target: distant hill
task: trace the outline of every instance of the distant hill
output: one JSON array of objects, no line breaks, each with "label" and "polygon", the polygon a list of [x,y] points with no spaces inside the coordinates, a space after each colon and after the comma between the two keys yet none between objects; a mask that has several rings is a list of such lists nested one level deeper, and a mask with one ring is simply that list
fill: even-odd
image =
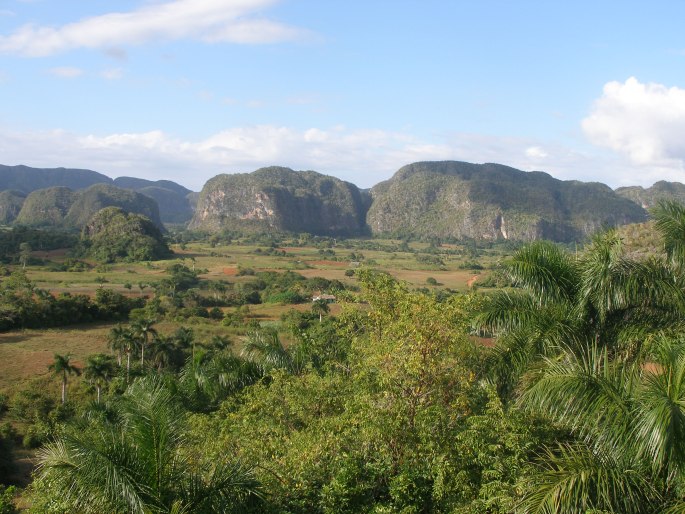
[{"label": "distant hill", "polygon": [[390,179],[372,188],[373,202],[368,212],[367,222],[374,234],[489,239],[535,240],[541,238],[564,242],[583,239],[586,235],[605,227],[645,221],[646,213],[640,206],[618,195],[604,184],[573,181],[560,181],[543,172],[526,172],[498,164],[475,164],[453,161],[439,162],[419,162],[403,167]]},{"label": "distant hill", "polygon": [[84,190],[74,191],[65,187],[55,187],[33,191],[26,198],[16,219],[16,223],[33,226],[53,226],[67,228],[82,228],[100,210],[107,207],[118,207],[127,212],[140,214],[148,218],[159,228],[163,228],[156,202],[152,198],[128,189],[124,189],[106,184],[96,184]]},{"label": "distant hill", "polygon": [[21,165],[15,166],[0,165],[0,190],[16,190],[27,194],[35,190],[59,186],[75,190],[85,188],[97,183],[111,183],[112,179],[95,171],[80,169],[58,168],[47,169],[33,168]]},{"label": "distant hill", "polygon": [[19,224],[33,226],[64,226],[64,220],[75,200],[76,192],[66,187],[61,186],[35,190],[27,196],[17,217],[15,222]]},{"label": "distant hill", "polygon": [[[120,177],[114,180],[100,173],[89,170],[60,168],[42,169],[25,166],[6,166],[0,165],[0,191],[11,190],[27,195],[33,191],[55,187],[65,187],[75,191],[88,188],[96,184],[106,184],[137,191],[155,200],[159,206],[159,213],[161,220],[165,223],[186,223],[192,218],[193,206],[187,197],[192,191],[174,182],[167,180],[152,181],[133,177]],[[7,204],[9,196],[0,196],[0,223],[7,223],[12,221],[5,221],[2,213],[6,210],[11,212],[14,208]],[[12,201],[14,206],[18,197],[14,194]]]},{"label": "distant hill", "polygon": [[26,194],[20,191],[12,190],[6,190],[1,192],[0,193],[0,224],[4,225],[11,224],[15,220],[21,209],[26,197]]},{"label": "distant hill", "polygon": [[132,177],[118,177],[112,182],[118,187],[128,189],[132,189],[138,191],[145,188],[154,187],[166,189],[174,192],[184,197],[192,191],[181,185],[169,180],[161,180],[153,181]]},{"label": "distant hill", "polygon": [[353,184],[312,171],[297,171],[282,167],[267,167],[250,173],[215,176],[206,183],[200,195],[194,217],[190,224],[191,228],[211,230],[229,229],[248,230],[269,230],[301,232],[323,235],[357,235],[365,233],[365,200],[359,189]]},{"label": "distant hill", "polygon": [[634,202],[646,209],[652,208],[661,200],[674,200],[685,203],[685,185],[678,182],[673,182],[659,181],[649,188],[645,188],[638,186],[622,187],[615,190],[618,195]]}]

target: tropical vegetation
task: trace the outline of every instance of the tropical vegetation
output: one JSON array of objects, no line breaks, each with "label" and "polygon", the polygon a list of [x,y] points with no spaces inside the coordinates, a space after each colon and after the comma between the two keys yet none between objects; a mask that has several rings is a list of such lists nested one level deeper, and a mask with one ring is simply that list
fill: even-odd
[{"label": "tropical vegetation", "polygon": [[[240,268],[230,281],[215,278],[211,285],[193,257],[154,268],[157,280],[124,295],[102,287],[94,299],[80,299],[81,310],[114,321],[101,333],[110,350],[78,361],[67,352],[56,353],[44,391],[37,386],[0,401],[14,423],[0,430],[0,469],[11,474],[13,446],[36,447],[38,466],[22,497],[32,512],[60,514],[69,512],[210,513],[214,512],[307,513],[603,513],[685,513],[685,207],[664,202],[652,211],[653,226],[662,239],[649,254],[635,253],[621,231],[605,231],[573,250],[543,240],[523,245],[499,266],[490,287],[459,292],[443,289],[427,270],[414,288],[375,268],[355,247],[355,269],[345,281],[317,277],[305,272]],[[62,300],[34,286],[18,260],[0,289],[6,329],[41,314],[45,324]],[[280,321],[261,321],[250,312],[256,306],[281,309]],[[446,259],[434,241],[415,255]],[[285,260],[281,248],[268,247],[259,254]],[[331,260],[342,250],[321,246]],[[1,488],[0,498],[10,498],[15,490]],[[335,298],[335,303],[311,301],[312,297]],[[475,249],[462,259],[478,259]]]}]

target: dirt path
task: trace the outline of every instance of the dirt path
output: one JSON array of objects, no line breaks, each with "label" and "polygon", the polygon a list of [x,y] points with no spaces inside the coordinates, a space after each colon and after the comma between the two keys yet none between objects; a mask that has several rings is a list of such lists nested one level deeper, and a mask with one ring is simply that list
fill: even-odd
[{"label": "dirt path", "polygon": [[478,279],[480,275],[474,275],[466,282],[467,288],[469,288],[470,289],[477,280]]}]

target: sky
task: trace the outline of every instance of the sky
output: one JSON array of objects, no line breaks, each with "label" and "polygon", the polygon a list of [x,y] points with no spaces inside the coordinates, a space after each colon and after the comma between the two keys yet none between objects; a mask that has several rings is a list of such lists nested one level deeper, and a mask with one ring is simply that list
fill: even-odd
[{"label": "sky", "polygon": [[223,173],[249,172],[270,164],[318,171],[367,187],[389,178],[403,165],[426,159],[500,163],[529,171],[546,171],[556,178],[648,187],[658,180],[685,181],[685,1],[578,0],[573,2],[485,0],[0,0],[0,164],[93,169],[107,175],[173,180],[198,192],[210,177]]}]

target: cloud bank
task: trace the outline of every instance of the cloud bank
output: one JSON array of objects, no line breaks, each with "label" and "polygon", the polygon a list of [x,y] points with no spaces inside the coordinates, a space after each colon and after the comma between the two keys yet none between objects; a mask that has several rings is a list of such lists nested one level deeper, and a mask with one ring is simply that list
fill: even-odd
[{"label": "cloud bank", "polygon": [[292,40],[300,37],[305,33],[300,29],[263,18],[257,13],[278,0],[174,0],[160,3],[153,3],[129,12],[115,12],[88,18],[58,27],[24,25],[10,35],[0,36],[0,53],[34,57],[47,56],[79,48],[107,50],[123,46],[138,45],[153,41],[167,41],[190,39],[213,43],[224,42],[250,44],[269,43]]},{"label": "cloud bank", "polygon": [[3,157],[3,164],[23,164],[39,167],[76,167],[92,169],[113,176],[132,175],[152,179],[171,179],[198,191],[208,179],[220,173],[250,172],[262,166],[281,165],[301,170],[309,169],[333,175],[363,187],[370,187],[388,178],[403,165],[422,160],[462,160],[472,162],[496,162],[527,170],[544,170],[561,179],[597,180],[598,164],[600,172],[609,175],[625,167],[612,168],[612,162],[602,163],[595,158],[561,146],[522,138],[506,138],[464,133],[445,134],[432,141],[424,140],[407,133],[370,129],[352,129],[342,126],[303,129],[274,125],[229,128],[198,141],[183,140],[162,131],[100,135],[78,135],[59,130],[27,133],[0,129],[0,153]]},{"label": "cloud bank", "polygon": [[602,96],[596,100],[589,116],[582,121],[582,127],[589,140],[596,145],[608,148],[625,157],[631,164],[641,167],[643,172],[656,179],[663,179],[684,181],[685,147],[685,89],[653,83],[644,84],[632,77],[622,83],[614,81],[604,85]]}]

